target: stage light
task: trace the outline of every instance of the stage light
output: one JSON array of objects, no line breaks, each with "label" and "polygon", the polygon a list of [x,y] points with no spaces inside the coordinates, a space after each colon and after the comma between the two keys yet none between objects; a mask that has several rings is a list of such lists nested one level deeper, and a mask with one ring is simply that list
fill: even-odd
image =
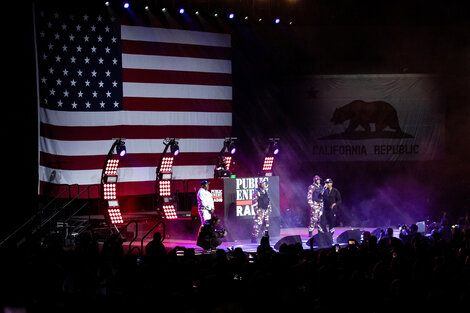
[{"label": "stage light", "polygon": [[[177,139],[168,137],[164,139],[163,143],[165,147],[159,161],[157,167],[155,187],[155,195],[157,198],[158,213],[163,217],[167,214],[164,210],[164,206],[173,203],[174,200],[171,196],[171,188],[172,170],[174,159],[174,157],[178,155],[180,151]],[[169,153],[171,150],[171,156]]]},{"label": "stage light", "polygon": [[196,11],[195,14],[198,15],[199,15],[199,11]]},{"label": "stage light", "polygon": [[229,145],[229,149],[228,147],[230,154],[232,154],[232,155],[236,153],[236,147],[234,142],[232,141]]},{"label": "stage light", "polygon": [[105,183],[107,184],[103,184],[103,196],[104,200],[112,200],[116,199],[116,184],[112,183]]},{"label": "stage light", "polygon": [[266,151],[266,156],[270,156],[277,155],[279,152],[280,151],[279,146],[279,138],[269,138],[269,143],[268,147]]},{"label": "stage light", "polygon": [[235,154],[236,150],[235,141],[238,138],[234,137],[225,137],[224,144],[218,155],[216,164],[214,172],[216,178],[223,177],[229,177],[231,174],[230,170],[230,166],[232,159],[231,155]]},{"label": "stage light", "polygon": [[246,17],[243,19],[248,20],[248,16],[244,16]]},{"label": "stage light", "polygon": [[120,162],[119,158],[115,156],[115,152],[122,157],[125,153],[126,149],[123,138],[113,138],[114,141],[107,155],[103,168],[101,176],[101,193],[102,199],[107,201],[108,207],[108,213],[112,224],[116,224],[123,223],[123,218],[122,218],[117,199],[117,183],[118,179],[117,170]]},{"label": "stage light", "polygon": [[272,148],[272,152],[275,156],[276,155],[279,153],[279,147],[277,142],[274,142]]},{"label": "stage light", "polygon": [[215,12],[214,17],[218,17],[218,14],[216,13]]},{"label": "stage light", "polygon": [[129,5],[130,6],[128,2],[125,2],[123,6],[123,7],[127,9],[128,7],[129,9]]},{"label": "stage light", "polygon": [[184,8],[180,8],[179,12],[180,14],[184,14],[185,11]]},{"label": "stage light", "polygon": [[149,6],[145,6],[145,10],[148,11],[149,10]]},{"label": "stage light", "polygon": [[117,175],[117,170],[119,163],[119,159],[109,159],[106,164],[105,171],[104,175],[110,175],[114,176]]},{"label": "stage light", "polygon": [[175,141],[174,140],[172,144],[171,142],[171,148],[170,146],[171,152],[174,156],[180,155],[179,154],[180,152],[178,143]]},{"label": "stage light", "polygon": [[116,148],[116,153],[118,153],[122,158],[126,153],[126,147],[124,142],[120,139],[117,141]]},{"label": "stage light", "polygon": [[174,158],[175,157],[163,157],[162,164],[160,170],[161,173],[172,173],[172,169]]},{"label": "stage light", "polygon": [[162,12],[166,12],[166,8],[162,8],[161,12],[162,10]]},{"label": "stage light", "polygon": [[177,219],[177,215],[176,213],[175,206],[171,204],[167,205],[163,205],[163,209],[164,213],[166,219]]},{"label": "stage light", "polygon": [[230,169],[232,158],[231,156],[224,156],[224,160],[225,164],[227,170],[231,170]]},{"label": "stage light", "polygon": [[230,19],[233,19],[234,18],[234,14],[232,13],[230,13],[229,16]]},{"label": "stage light", "polygon": [[275,21],[276,24],[279,24],[280,23],[280,19],[278,18],[276,18]]},{"label": "stage light", "polygon": [[236,153],[236,147],[235,142],[234,140],[238,138],[234,137],[226,137],[224,141],[224,145],[220,152],[219,151],[219,156],[227,152],[228,153],[232,154],[232,155]]},{"label": "stage light", "polygon": [[108,214],[110,218],[112,224],[123,224],[123,219],[119,208],[108,208]]},{"label": "stage light", "polygon": [[159,195],[162,197],[167,197],[171,195],[170,186],[170,181],[168,180],[162,180],[160,181],[159,182]]},{"label": "stage light", "polygon": [[270,156],[266,156],[264,159],[263,168],[261,169],[265,172],[271,172],[272,170],[274,159],[274,157]]},{"label": "stage light", "polygon": [[106,1],[105,4],[107,6],[111,5],[110,4],[109,1]]}]

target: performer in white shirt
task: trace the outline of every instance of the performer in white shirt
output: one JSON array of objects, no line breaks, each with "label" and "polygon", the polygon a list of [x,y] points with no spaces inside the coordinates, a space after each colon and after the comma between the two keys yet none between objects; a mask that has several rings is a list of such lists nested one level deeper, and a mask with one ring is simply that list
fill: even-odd
[{"label": "performer in white shirt", "polygon": [[214,203],[211,192],[209,190],[209,182],[205,180],[204,179],[201,183],[201,188],[198,190],[197,195],[198,209],[201,220],[201,225],[204,225],[205,222],[211,219],[212,215],[214,212]]}]

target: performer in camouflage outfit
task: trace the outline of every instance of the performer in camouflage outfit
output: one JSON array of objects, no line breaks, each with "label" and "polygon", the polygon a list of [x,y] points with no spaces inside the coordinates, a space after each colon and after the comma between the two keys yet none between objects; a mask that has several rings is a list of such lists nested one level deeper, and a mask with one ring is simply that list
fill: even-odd
[{"label": "performer in camouflage outfit", "polygon": [[254,243],[256,242],[263,225],[263,223],[267,231],[269,227],[269,218],[272,212],[271,204],[268,193],[266,187],[266,180],[261,177],[258,181],[258,188],[255,189],[252,198],[252,206],[255,213],[252,231],[252,237],[251,241]]},{"label": "performer in camouflage outfit", "polygon": [[313,184],[308,187],[307,199],[310,207],[310,218],[308,230],[309,232],[309,237],[311,237],[314,229],[316,228],[321,232],[320,219],[323,209],[323,200],[319,196],[323,188],[321,185],[321,178],[316,174],[313,179]]}]

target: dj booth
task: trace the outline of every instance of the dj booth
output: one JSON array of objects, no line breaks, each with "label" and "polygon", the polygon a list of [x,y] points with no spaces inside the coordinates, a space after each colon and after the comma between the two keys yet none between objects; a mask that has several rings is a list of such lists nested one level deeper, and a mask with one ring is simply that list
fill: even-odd
[{"label": "dj booth", "polygon": [[[227,236],[226,240],[233,241],[248,239],[250,238],[253,224],[254,212],[252,205],[252,197],[254,190],[258,187],[257,184],[259,177],[249,177],[245,178],[221,178],[209,179],[209,190],[212,194],[214,201],[215,210],[214,214],[221,218],[221,225],[227,232]],[[266,179],[266,187],[271,201],[272,209],[272,213],[270,217],[270,222],[269,233],[270,237],[280,237],[280,219],[279,196],[279,176],[262,177]],[[200,187],[200,182],[193,181],[190,188],[196,192]],[[197,207],[193,207],[192,214],[197,216]]]}]

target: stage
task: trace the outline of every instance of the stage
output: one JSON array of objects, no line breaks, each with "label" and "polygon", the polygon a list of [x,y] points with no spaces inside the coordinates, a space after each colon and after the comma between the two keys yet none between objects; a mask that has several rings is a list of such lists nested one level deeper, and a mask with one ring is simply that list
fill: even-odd
[{"label": "stage", "polygon": [[[175,238],[165,238],[163,243],[168,252],[176,247],[183,247],[187,249],[194,249],[196,255],[216,253],[214,251],[207,251],[196,245],[196,238],[192,239],[188,238],[187,239]],[[307,244],[310,238],[308,235],[308,228],[304,227],[297,227],[293,228],[281,228],[280,237],[270,237],[270,244],[274,249],[276,244],[282,238],[290,236],[300,236],[303,248],[308,249],[312,248]],[[247,253],[255,253],[259,244],[260,243],[251,243],[250,239],[244,240],[240,240],[228,241],[224,239],[222,243],[217,249],[231,250],[236,248],[240,248]],[[336,227],[333,236],[333,245],[338,243],[341,247],[347,244],[337,242],[338,237],[345,232],[349,230],[356,230],[373,232],[376,228],[339,227]],[[141,248],[141,242],[138,238],[129,246],[130,241],[125,241],[123,245],[126,253],[131,246],[134,252]],[[146,245],[152,240],[150,235],[148,239],[144,239],[143,243],[144,251]],[[313,249],[315,250],[326,247],[314,244]],[[398,237],[398,229],[394,229],[394,236]],[[318,231],[314,230],[312,237],[316,235]]]}]

